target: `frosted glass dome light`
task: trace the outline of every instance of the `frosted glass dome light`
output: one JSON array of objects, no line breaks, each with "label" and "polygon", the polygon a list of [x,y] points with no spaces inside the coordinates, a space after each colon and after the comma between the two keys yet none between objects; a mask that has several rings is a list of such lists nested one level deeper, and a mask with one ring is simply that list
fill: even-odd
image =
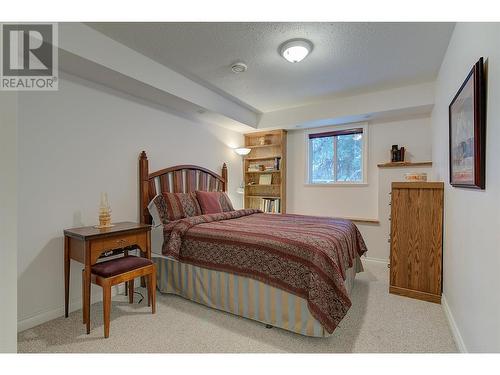
[{"label": "frosted glass dome light", "polygon": [[296,63],[302,61],[312,50],[312,44],[310,41],[303,39],[295,39],[284,42],[280,48],[280,54],[288,61],[292,63]]}]

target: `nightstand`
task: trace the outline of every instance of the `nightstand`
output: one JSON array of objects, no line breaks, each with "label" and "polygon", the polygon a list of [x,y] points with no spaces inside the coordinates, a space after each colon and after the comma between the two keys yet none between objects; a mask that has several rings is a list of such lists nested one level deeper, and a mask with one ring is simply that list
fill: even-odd
[{"label": "nightstand", "polygon": [[132,222],[120,222],[109,228],[99,229],[92,226],[87,227],[73,228],[64,230],[64,271],[65,293],[65,317],[68,317],[69,307],[70,260],[72,259],[84,264],[84,268],[82,280],[83,284],[83,321],[86,325],[87,331],[87,335],[90,331],[90,297],[91,275],[91,268],[100,258],[139,248],[143,256],[151,260],[151,238],[150,236],[151,226]]}]

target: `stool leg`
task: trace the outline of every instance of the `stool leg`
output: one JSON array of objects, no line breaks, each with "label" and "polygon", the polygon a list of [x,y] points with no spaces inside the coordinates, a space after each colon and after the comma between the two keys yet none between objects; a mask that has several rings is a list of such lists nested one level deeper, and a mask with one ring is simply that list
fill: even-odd
[{"label": "stool leg", "polygon": [[84,269],[82,269],[82,308],[83,320],[83,324],[86,324],[86,305],[85,303],[86,299],[84,276],[85,277]]},{"label": "stool leg", "polygon": [[145,277],[144,277],[146,289],[147,291],[147,303],[148,307],[151,306],[151,280],[149,276],[149,275]]},{"label": "stool leg", "polygon": [[153,265],[153,271],[151,275],[150,276],[150,284],[149,282],[150,287],[150,291],[152,307],[152,314],[155,314],[156,310],[156,269]]},{"label": "stool leg", "polygon": [[133,279],[129,281],[128,282],[128,290],[129,302],[131,305],[134,301],[134,284],[135,280]]},{"label": "stool leg", "polygon": [[[127,296],[129,287],[128,286],[129,283],[126,280],[125,285],[125,296]],[[127,257],[129,254],[128,250],[124,250],[124,257]]]},{"label": "stool leg", "polygon": [[111,286],[109,283],[105,282],[102,286],[103,290],[103,307],[104,333],[104,337],[107,338],[109,337],[110,324],[110,320],[111,298]]}]

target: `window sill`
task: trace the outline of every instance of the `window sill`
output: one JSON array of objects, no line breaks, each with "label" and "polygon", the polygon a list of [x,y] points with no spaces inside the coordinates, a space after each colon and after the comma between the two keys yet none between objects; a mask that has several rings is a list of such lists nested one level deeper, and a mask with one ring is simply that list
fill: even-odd
[{"label": "window sill", "polygon": [[305,183],[304,186],[307,187],[364,187],[368,186],[368,183],[362,182],[357,183],[353,182],[348,182],[344,183]]}]

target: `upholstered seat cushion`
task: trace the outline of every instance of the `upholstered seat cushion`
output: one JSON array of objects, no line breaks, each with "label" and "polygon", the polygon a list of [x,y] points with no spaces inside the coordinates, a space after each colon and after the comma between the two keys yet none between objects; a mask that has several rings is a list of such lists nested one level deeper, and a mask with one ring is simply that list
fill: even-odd
[{"label": "upholstered seat cushion", "polygon": [[92,268],[92,273],[106,278],[147,266],[152,264],[152,261],[146,258],[134,256],[127,256],[118,258],[103,262],[95,264]]}]

